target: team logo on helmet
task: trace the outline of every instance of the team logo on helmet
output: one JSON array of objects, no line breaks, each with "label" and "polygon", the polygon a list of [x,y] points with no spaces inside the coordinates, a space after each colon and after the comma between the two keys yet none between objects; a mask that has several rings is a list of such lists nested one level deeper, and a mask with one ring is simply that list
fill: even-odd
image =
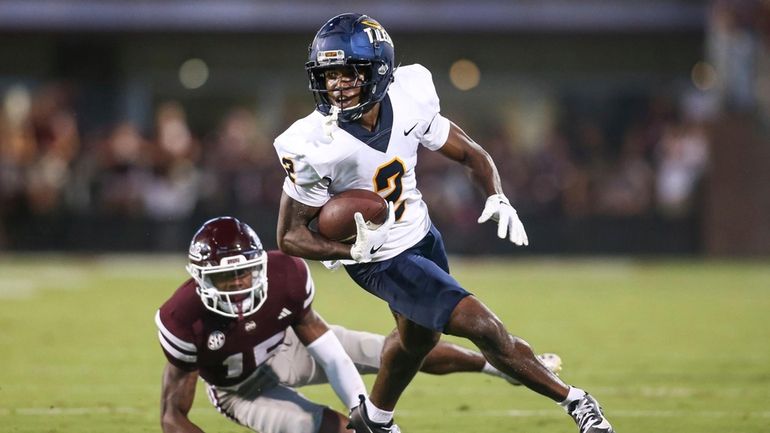
[{"label": "team logo on helmet", "polygon": [[370,19],[361,20],[361,24],[369,27],[363,29],[369,39],[370,43],[381,42],[386,42],[392,46],[394,46],[392,39],[384,28],[378,23]]},{"label": "team logo on helmet", "polygon": [[361,24],[376,28],[380,28],[381,29],[382,27],[378,22],[368,17],[361,20]]},{"label": "team logo on helmet", "polygon": [[212,332],[208,337],[207,346],[210,350],[217,350],[223,347],[225,343],[225,336],[223,332],[217,330]]},{"label": "team logo on helmet", "polygon": [[189,258],[193,260],[200,261],[204,259],[204,257],[209,255],[210,251],[209,246],[203,243],[199,242],[193,242],[190,246],[188,253]]}]

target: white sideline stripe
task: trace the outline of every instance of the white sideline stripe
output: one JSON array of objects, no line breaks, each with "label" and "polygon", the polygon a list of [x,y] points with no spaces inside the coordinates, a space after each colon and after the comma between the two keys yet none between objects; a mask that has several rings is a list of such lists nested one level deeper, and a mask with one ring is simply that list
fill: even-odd
[{"label": "white sideline stripe", "polygon": [[194,353],[198,351],[196,347],[193,343],[186,342],[180,339],[170,332],[163,324],[160,318],[159,310],[157,310],[155,317],[155,322],[163,336],[177,346],[183,350]]},{"label": "white sideline stripe", "polygon": [[138,409],[133,407],[117,407],[113,408],[95,407],[66,408],[46,407],[33,408],[18,408],[14,409],[4,408],[0,408],[0,415],[8,415],[12,414],[30,416],[39,416],[44,415],[48,416],[69,415],[79,415],[108,414],[122,413],[127,414],[134,414],[142,412]]},{"label": "white sideline stripe", "polygon": [[[672,410],[613,410],[607,414],[608,418],[640,418],[645,417],[668,418],[694,417],[711,418],[719,418],[743,416],[765,418],[770,418],[770,411],[694,411]],[[472,410],[463,411],[441,412],[441,417],[466,417],[470,415],[474,416],[495,417],[511,417],[515,418],[530,417],[564,417],[565,413],[558,408],[554,410],[484,410],[480,411]],[[425,417],[425,411],[420,411],[398,410],[398,416],[409,417]]]},{"label": "white sideline stripe", "polygon": [[[770,418],[770,411],[695,411],[673,410],[613,410],[608,415],[612,418],[632,418],[649,417],[670,418],[691,417],[718,418],[742,416],[765,418]],[[132,414],[148,412],[148,409],[140,409],[133,407],[117,407],[113,408],[93,407],[54,408],[48,407],[29,407],[27,408],[0,408],[0,415],[5,415],[44,416],[111,414],[117,413]],[[532,410],[462,411],[441,412],[441,417],[466,417],[470,415],[475,416],[502,417],[564,417],[565,413],[558,408],[552,410]],[[425,411],[398,410],[398,416],[405,417],[425,417]]]},{"label": "white sideline stripe", "polygon": [[0,299],[25,299],[33,297],[38,291],[38,285],[20,281],[18,282],[12,280],[11,282],[6,281],[0,289]]}]

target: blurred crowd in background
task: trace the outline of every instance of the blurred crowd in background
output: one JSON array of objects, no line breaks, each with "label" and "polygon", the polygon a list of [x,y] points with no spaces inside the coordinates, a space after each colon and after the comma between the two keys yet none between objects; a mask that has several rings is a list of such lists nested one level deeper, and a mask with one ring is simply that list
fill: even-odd
[{"label": "blurred crowd in background", "polygon": [[[258,123],[258,115],[246,107],[233,107],[219,122],[218,129],[199,135],[193,133],[181,103],[167,100],[156,107],[152,131],[144,131],[128,119],[96,131],[80,131],[72,103],[73,91],[64,84],[49,83],[28,93],[21,86],[5,91],[0,129],[2,148],[0,195],[3,224],[9,228],[33,217],[54,217],[61,214],[142,217],[158,221],[182,221],[197,215],[235,214],[247,215],[260,208],[277,209],[284,173],[273,150],[271,133]],[[530,150],[521,148],[501,125],[490,130],[469,124],[462,125],[492,154],[503,177],[505,188],[521,214],[530,217],[642,216],[657,213],[673,218],[690,216],[696,203],[698,186],[709,161],[705,118],[676,96],[660,94],[643,101],[625,101],[608,125],[570,111],[568,100],[559,110],[560,116],[541,143]],[[475,224],[483,199],[468,178],[464,168],[428,151],[422,151],[418,168],[419,186],[430,205],[437,223],[461,226]]]},{"label": "blurred crowd in background", "polygon": [[[234,105],[218,120],[216,129],[202,131],[190,124],[183,101],[161,100],[154,108],[153,126],[145,128],[128,118],[84,130],[76,107],[80,89],[75,83],[54,80],[31,87],[19,84],[0,89],[0,249],[35,249],[35,242],[15,230],[34,220],[39,234],[48,220],[53,228],[62,219],[77,219],[97,225],[104,221],[144,221],[167,228],[151,247],[161,249],[177,248],[189,237],[190,229],[212,215],[235,214],[247,220],[262,219],[261,227],[273,227],[284,175],[271,144],[274,136],[285,125],[265,125],[260,111],[269,108]],[[704,177],[708,175],[710,148],[709,130],[715,117],[726,111],[759,113],[760,120],[770,126],[770,32],[763,15],[745,7],[757,2],[716,2],[703,55],[709,61],[693,69],[693,85],[673,91],[665,84],[641,97],[618,97],[611,106],[595,107],[567,93],[557,94],[548,129],[537,138],[537,144],[524,146],[511,133],[509,125],[453,119],[493,155],[503,178],[505,189],[525,221],[603,218],[648,218],[692,221],[700,213]],[[423,149],[418,166],[418,184],[439,227],[460,237],[473,231],[484,199],[469,181],[465,169]],[[313,108],[308,92],[306,113]],[[62,239],[69,244],[79,245],[76,239]],[[94,231],[93,236],[107,236],[107,232]]]}]

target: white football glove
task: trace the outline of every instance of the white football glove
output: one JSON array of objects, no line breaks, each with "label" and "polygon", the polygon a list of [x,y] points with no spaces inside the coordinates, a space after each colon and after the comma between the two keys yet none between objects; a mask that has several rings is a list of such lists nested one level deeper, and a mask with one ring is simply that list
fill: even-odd
[{"label": "white football glove", "polygon": [[343,264],[340,260],[327,260],[325,261],[321,261],[321,262],[325,268],[326,267],[328,270],[335,271],[344,265]]},{"label": "white football glove", "polygon": [[394,207],[391,202],[388,202],[388,216],[385,222],[378,227],[374,228],[370,228],[364,220],[362,215],[359,211],[354,214],[357,230],[357,235],[355,243],[351,247],[350,254],[353,260],[359,263],[367,263],[371,261],[374,254],[383,246],[387,239],[389,232],[395,221]]},{"label": "white football glove", "polygon": [[516,211],[510,204],[507,198],[502,194],[494,194],[487,198],[484,209],[481,215],[478,219],[478,223],[483,223],[491,219],[498,222],[498,229],[497,233],[499,238],[504,239],[508,236],[510,241],[519,246],[528,245],[528,238],[522,223],[519,218]]}]

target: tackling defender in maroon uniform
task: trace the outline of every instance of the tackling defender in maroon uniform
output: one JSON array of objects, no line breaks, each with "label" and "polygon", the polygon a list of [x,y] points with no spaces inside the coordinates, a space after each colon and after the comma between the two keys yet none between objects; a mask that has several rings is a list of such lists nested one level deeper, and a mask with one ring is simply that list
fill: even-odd
[{"label": "tackling defender in maroon uniform", "polygon": [[[168,361],[164,369],[161,402],[161,423],[164,432],[201,432],[188,418],[194,397],[196,380],[199,375],[206,383],[209,398],[218,410],[229,418],[262,433],[346,433],[347,416],[308,400],[292,388],[313,383],[330,383],[341,400],[350,408],[358,405],[358,395],[366,392],[358,373],[376,373],[380,364],[380,354],[385,340],[383,336],[328,325],[312,308],[314,285],[307,266],[302,260],[276,251],[265,252],[258,237],[250,227],[234,218],[224,217],[207,221],[195,235],[190,246],[188,271],[192,276],[161,306],[155,317],[161,345]],[[490,366],[479,353],[441,342],[427,358],[422,371],[439,374],[461,371],[482,371],[515,382]],[[557,355],[545,354],[539,358],[552,370],[559,371],[561,362]]]}]

